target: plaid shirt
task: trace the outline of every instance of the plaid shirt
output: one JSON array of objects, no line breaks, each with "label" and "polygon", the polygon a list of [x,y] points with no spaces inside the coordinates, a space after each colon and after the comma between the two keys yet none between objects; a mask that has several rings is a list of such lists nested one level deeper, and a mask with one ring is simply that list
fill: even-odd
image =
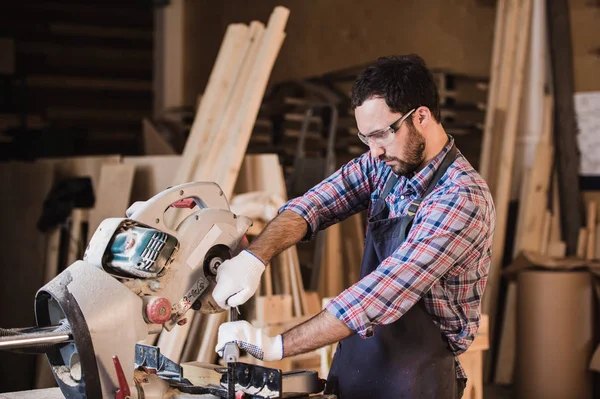
[{"label": "plaid shirt", "polygon": [[[367,338],[373,334],[372,325],[393,323],[422,298],[433,320],[447,339],[451,349],[456,356],[466,351],[473,340],[479,326],[480,316],[480,304],[487,279],[491,256],[492,237],[495,226],[495,210],[488,186],[461,153],[448,169],[435,188],[422,202],[415,216],[412,229],[403,243],[372,272],[334,298],[325,308],[362,337]],[[279,211],[290,210],[302,216],[308,222],[309,230],[304,240],[310,240],[316,232],[368,208],[370,217],[392,169],[368,152],[346,164],[328,178],[301,196],[290,201]],[[391,218],[402,216],[406,214],[411,201],[424,194],[435,172],[455,140],[451,138],[440,154],[411,178],[401,177],[385,200]],[[465,372],[457,361],[457,377],[466,378]]]}]

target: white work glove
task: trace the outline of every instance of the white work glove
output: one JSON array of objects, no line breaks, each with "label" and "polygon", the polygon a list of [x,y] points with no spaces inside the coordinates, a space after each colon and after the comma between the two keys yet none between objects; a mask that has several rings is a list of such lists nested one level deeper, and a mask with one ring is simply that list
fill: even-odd
[{"label": "white work glove", "polygon": [[216,279],[217,283],[213,291],[213,298],[221,308],[226,309],[230,307],[236,307],[246,302],[255,292],[260,282],[261,276],[265,269],[265,266],[261,260],[248,251],[245,250],[233,258],[222,263],[217,270],[217,274]]},{"label": "white work glove", "polygon": [[220,356],[223,356],[223,350],[226,344],[230,342],[235,342],[239,348],[244,350],[254,357],[260,360],[269,361],[281,360],[283,356],[283,344],[281,335],[271,337],[263,334],[261,329],[256,328],[246,321],[236,321],[222,324],[219,328],[218,335],[218,342],[215,349]]}]

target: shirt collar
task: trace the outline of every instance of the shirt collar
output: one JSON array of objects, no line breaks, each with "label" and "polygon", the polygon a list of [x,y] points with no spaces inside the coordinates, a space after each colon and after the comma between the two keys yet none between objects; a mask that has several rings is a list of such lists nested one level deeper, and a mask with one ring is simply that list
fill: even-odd
[{"label": "shirt collar", "polygon": [[429,184],[431,181],[435,172],[439,167],[447,153],[448,153],[454,144],[454,140],[452,136],[448,135],[448,141],[441,151],[422,169],[407,180],[408,185],[414,190],[417,195],[421,197],[427,189]]}]

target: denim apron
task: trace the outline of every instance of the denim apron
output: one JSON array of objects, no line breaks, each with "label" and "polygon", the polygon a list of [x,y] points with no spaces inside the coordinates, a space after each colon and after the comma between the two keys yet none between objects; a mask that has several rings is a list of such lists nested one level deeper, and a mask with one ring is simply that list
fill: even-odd
[{"label": "denim apron", "polygon": [[[390,324],[373,326],[373,336],[365,339],[355,334],[341,341],[338,345],[328,378],[326,392],[337,394],[339,399],[419,398],[454,399],[457,394],[457,386],[454,356],[448,346],[447,341],[433,321],[421,299],[396,321]],[[421,202],[433,189],[457,156],[456,146],[452,146],[436,172],[424,195],[411,202],[407,216],[389,218],[389,211],[384,201],[399,178],[392,173],[385,186],[384,190],[375,205],[373,213],[369,219],[361,270],[361,278],[373,271],[380,263],[394,252],[406,238],[411,227],[416,212]]]}]

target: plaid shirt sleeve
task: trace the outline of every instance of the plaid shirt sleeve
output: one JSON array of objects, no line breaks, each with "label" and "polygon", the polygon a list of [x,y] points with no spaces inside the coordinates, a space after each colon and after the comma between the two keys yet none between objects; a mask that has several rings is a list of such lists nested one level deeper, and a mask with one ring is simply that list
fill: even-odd
[{"label": "plaid shirt sleeve", "polygon": [[313,238],[315,232],[326,228],[345,219],[350,216],[365,209],[368,205],[371,191],[378,183],[380,173],[376,173],[372,158],[368,153],[364,153],[343,166],[329,177],[308,191],[305,195],[292,199],[278,211],[290,210],[297,213],[307,221],[308,231],[302,241],[308,241]]},{"label": "plaid shirt sleeve", "polygon": [[438,198],[423,202],[415,217],[414,224],[407,238],[393,254],[387,258],[371,273],[333,299],[325,308],[363,338],[371,337],[373,332],[372,325],[392,323],[398,319],[426,294],[436,282],[450,270],[453,265],[464,260],[482,239],[485,220],[483,211],[464,195],[456,194],[444,194]]}]

